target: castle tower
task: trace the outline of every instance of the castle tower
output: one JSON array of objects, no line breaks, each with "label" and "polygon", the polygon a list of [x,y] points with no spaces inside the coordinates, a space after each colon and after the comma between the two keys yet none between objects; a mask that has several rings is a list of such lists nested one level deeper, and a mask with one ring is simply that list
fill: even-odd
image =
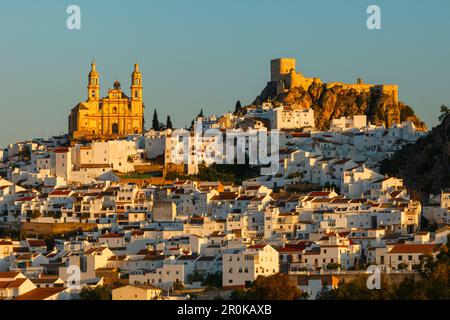
[{"label": "castle tower", "polygon": [[139,70],[139,66],[140,65],[136,64],[134,66],[134,70],[131,76],[131,88],[130,86],[131,92],[131,97],[132,101],[142,101],[142,76],[140,71]]},{"label": "castle tower", "polygon": [[99,76],[98,72],[96,70],[96,66],[95,62],[91,62],[91,70],[89,74],[88,81],[88,88],[87,86],[88,92],[88,101],[99,101],[100,97],[100,93]]}]

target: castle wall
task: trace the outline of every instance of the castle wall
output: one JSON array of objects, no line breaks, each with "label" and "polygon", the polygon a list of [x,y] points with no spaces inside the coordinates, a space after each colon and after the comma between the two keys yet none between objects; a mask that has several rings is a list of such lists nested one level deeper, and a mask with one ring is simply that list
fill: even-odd
[{"label": "castle wall", "polygon": [[292,58],[281,58],[279,59],[275,59],[271,61],[271,81],[277,82],[283,80],[287,79],[286,78],[285,76],[290,74],[292,68],[294,71],[296,68],[296,60]]},{"label": "castle wall", "polygon": [[[295,71],[296,61],[292,58],[280,58],[271,61],[271,81],[277,83],[277,95],[285,91],[293,88],[302,87],[307,91],[313,82],[323,83],[319,78],[308,78],[303,76],[302,74]],[[366,84],[362,83],[348,84],[340,82],[333,82],[325,84],[327,88],[332,88],[336,86],[340,86],[344,89],[350,90],[351,89],[356,91],[359,93],[376,91],[393,96],[395,101],[398,102],[398,85],[388,84]]]}]

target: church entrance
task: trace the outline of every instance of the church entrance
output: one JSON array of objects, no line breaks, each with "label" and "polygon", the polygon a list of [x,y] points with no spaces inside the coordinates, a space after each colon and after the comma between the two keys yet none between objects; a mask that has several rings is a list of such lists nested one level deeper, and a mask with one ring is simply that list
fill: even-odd
[{"label": "church entrance", "polygon": [[112,126],[112,134],[115,135],[119,134],[119,130],[117,122],[116,124],[115,122]]}]

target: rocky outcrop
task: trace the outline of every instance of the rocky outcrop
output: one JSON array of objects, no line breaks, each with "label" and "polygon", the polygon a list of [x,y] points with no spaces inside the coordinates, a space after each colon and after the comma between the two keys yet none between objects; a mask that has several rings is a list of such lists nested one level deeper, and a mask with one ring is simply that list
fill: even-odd
[{"label": "rocky outcrop", "polygon": [[410,189],[419,193],[424,201],[427,201],[429,193],[438,194],[444,188],[450,188],[450,115],[446,115],[441,124],[437,126],[426,136],[418,140],[415,144],[406,146],[401,150],[396,153],[389,159],[383,161],[381,167],[382,173],[393,175],[403,178],[406,186]]},{"label": "rocky outcrop", "polygon": [[411,120],[419,130],[426,130],[426,126],[414,113],[412,108],[401,102],[397,102],[393,96],[376,91],[370,92],[358,92],[352,89],[347,89],[340,86],[335,86],[329,89],[326,84],[315,82],[312,83],[306,91],[303,87],[296,87],[277,96],[277,91],[274,83],[269,82],[258,97],[254,100],[253,105],[259,105],[264,102],[270,101],[276,106],[281,104],[290,105],[298,105],[314,109],[317,128],[323,130],[329,129],[331,119],[343,116],[349,116],[365,114],[371,123],[377,125],[383,124],[388,127],[394,124],[402,121]]}]

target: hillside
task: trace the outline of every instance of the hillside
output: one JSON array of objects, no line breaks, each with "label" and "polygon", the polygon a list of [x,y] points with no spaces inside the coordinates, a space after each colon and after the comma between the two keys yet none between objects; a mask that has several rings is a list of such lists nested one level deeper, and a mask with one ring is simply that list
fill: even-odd
[{"label": "hillside", "polygon": [[389,160],[384,160],[381,167],[382,173],[399,176],[404,179],[405,184],[412,190],[418,191],[425,201],[430,193],[436,194],[440,192],[442,188],[450,188],[450,115],[446,115],[441,124],[437,126],[425,137],[418,140],[416,144],[407,146],[397,153]]},{"label": "hillside", "polygon": [[286,92],[276,95],[276,89],[273,84],[269,82],[258,97],[254,100],[253,105],[257,105],[270,100],[275,105],[284,104],[289,105],[293,105],[297,104],[306,107],[313,108],[315,113],[316,127],[321,130],[329,129],[331,119],[343,116],[349,116],[361,114],[366,114],[369,120],[372,124],[389,126],[402,121],[411,120],[419,130],[426,130],[426,126],[414,113],[412,108],[401,102],[397,103],[393,97],[389,95],[376,92],[359,93],[351,89],[344,89],[339,86],[327,88],[325,84],[313,82],[306,91],[303,87],[296,87]]}]

